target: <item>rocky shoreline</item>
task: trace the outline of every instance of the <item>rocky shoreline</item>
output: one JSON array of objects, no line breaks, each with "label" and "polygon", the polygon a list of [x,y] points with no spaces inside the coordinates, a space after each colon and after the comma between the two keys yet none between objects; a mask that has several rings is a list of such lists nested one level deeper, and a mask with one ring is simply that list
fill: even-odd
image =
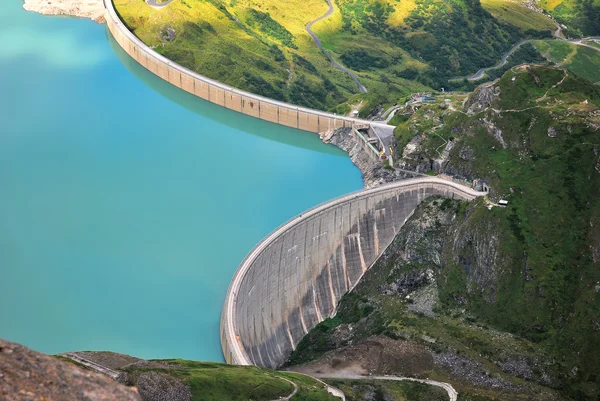
[{"label": "rocky shoreline", "polygon": [[375,161],[365,153],[364,149],[357,141],[354,135],[352,135],[349,128],[336,128],[320,134],[320,137],[323,143],[334,145],[349,154],[352,163],[361,170],[364,186],[366,188],[370,188],[389,183],[403,179],[413,178],[417,175],[422,174],[408,172],[393,168],[386,168],[381,162]]},{"label": "rocky shoreline", "polygon": [[23,8],[28,11],[35,12],[45,15],[58,15],[78,17],[91,19],[98,23],[102,24],[106,22],[104,15],[105,9],[102,0],[24,0]]}]

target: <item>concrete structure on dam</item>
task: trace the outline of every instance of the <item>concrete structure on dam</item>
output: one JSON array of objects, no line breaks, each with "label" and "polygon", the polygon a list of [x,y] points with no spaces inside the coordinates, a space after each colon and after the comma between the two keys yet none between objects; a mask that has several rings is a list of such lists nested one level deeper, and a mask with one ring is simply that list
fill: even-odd
[{"label": "concrete structure on dam", "polygon": [[318,206],[296,217],[269,235],[254,248],[239,267],[232,281],[224,304],[221,322],[221,342],[226,361],[235,364],[251,364],[274,368],[283,364],[304,335],[320,322],[334,314],[338,302],[345,293],[352,289],[387,247],[422,200],[434,195],[469,201],[486,194],[460,184],[434,177],[401,181],[353,193]]},{"label": "concrete structure on dam", "polygon": [[109,31],[124,51],[146,69],[175,86],[200,98],[235,111],[257,118],[279,124],[303,130],[318,133],[341,127],[351,127],[355,124],[369,124],[383,127],[394,128],[383,123],[376,123],[297,106],[264,97],[234,88],[191,71],[159,54],[147,46],[130,31],[119,18],[111,0],[103,0],[106,10],[106,20]]}]

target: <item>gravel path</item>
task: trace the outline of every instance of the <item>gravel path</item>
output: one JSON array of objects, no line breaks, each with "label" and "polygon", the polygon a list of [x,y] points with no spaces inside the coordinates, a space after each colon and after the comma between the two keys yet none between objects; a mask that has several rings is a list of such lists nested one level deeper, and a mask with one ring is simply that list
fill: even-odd
[{"label": "gravel path", "polygon": [[356,374],[344,373],[339,373],[337,374],[329,374],[325,375],[315,374],[313,376],[322,379],[338,379],[361,380],[376,380],[399,381],[411,381],[418,382],[442,388],[448,393],[449,399],[451,401],[457,401],[458,392],[448,383],[425,379],[418,379],[405,377],[389,376],[365,376]]},{"label": "gravel path", "polygon": [[310,35],[317,46],[321,51],[330,61],[334,67],[350,76],[358,86],[360,91],[363,93],[367,93],[367,88],[363,86],[356,75],[345,67],[336,62],[333,58],[323,47],[319,38],[312,30],[312,26],[316,23],[332,15],[334,11],[332,0],[327,0],[329,8],[327,12],[322,16],[308,23],[305,28],[308,34]]}]

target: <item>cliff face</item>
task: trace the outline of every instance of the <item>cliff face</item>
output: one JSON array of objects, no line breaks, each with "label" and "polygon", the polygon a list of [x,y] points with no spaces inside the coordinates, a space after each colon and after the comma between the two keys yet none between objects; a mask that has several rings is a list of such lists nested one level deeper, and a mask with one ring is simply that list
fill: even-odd
[{"label": "cliff face", "polygon": [[[299,363],[316,359],[329,350],[318,369],[344,366],[387,374],[438,375],[462,389],[462,394],[506,398],[597,400],[600,393],[600,215],[600,90],[590,83],[560,69],[528,66],[511,71],[498,81],[475,92],[457,109],[435,105],[422,108],[398,131],[407,151],[399,162],[406,168],[421,168],[424,159],[446,154],[440,171],[478,180],[492,186],[491,199],[471,205],[439,200],[420,206],[381,258],[339,306],[336,317],[318,326],[301,342],[290,362]],[[363,348],[376,342],[390,350],[384,360]],[[509,200],[508,208],[493,205],[499,199]],[[407,347],[415,357],[406,358]]]},{"label": "cliff face", "polygon": [[348,153],[354,165],[358,167],[362,174],[365,188],[369,188],[406,178],[414,178],[414,174],[386,168],[380,161],[375,161],[367,155],[364,149],[357,141],[356,137],[352,135],[349,128],[336,128],[321,134],[321,140],[325,143],[334,145]]},{"label": "cliff face", "polygon": [[119,384],[107,377],[81,368],[71,363],[65,362],[53,357],[33,351],[23,346],[0,339],[0,399],[4,401],[54,400],[67,401],[79,401],[83,400],[96,401],[140,401],[141,399],[135,390]]}]

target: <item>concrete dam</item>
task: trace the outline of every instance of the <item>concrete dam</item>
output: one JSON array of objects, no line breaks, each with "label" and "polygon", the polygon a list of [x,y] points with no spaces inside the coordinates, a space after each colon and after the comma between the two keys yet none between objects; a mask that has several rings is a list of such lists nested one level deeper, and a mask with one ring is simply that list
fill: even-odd
[{"label": "concrete dam", "polygon": [[224,356],[228,363],[276,368],[283,364],[303,337],[320,322],[335,314],[337,303],[345,293],[352,289],[388,246],[422,200],[435,195],[469,201],[486,194],[460,184],[433,177],[428,177],[402,181],[350,194],[313,208],[291,220],[273,232],[257,245],[240,265],[230,285],[223,309],[221,323],[221,340]]},{"label": "concrete dam", "polygon": [[174,62],[159,54],[145,44],[130,31],[119,17],[114,7],[113,0],[103,0],[106,11],[105,16],[108,30],[122,49],[142,66],[154,74],[173,85],[197,97],[226,108],[253,117],[278,124],[311,132],[318,133],[341,127],[350,128],[357,124],[364,124],[391,129],[395,128],[384,123],[379,123],[343,116],[299,106],[264,97],[232,87],[194,72]]}]

